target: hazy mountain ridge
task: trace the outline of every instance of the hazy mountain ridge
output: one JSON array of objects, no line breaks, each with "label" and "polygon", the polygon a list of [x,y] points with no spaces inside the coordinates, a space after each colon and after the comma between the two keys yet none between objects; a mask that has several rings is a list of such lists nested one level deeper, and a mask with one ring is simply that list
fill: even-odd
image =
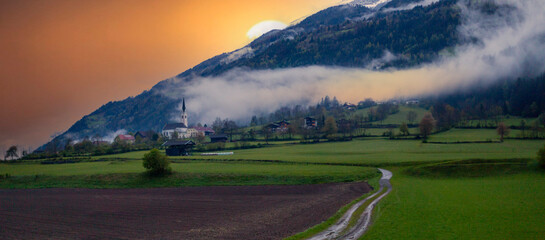
[{"label": "hazy mountain ridge", "polygon": [[[449,54],[451,48],[469,39],[459,39],[456,29],[461,24],[460,12],[455,0],[445,0],[423,7],[418,6],[406,11],[384,11],[420,1],[408,0],[394,0],[375,10],[360,6],[337,6],[321,11],[282,31],[273,31],[257,39],[244,48],[246,54],[232,56],[236,51],[219,55],[203,62],[173,78],[161,81],[149,91],[144,92],[138,96],[115,102],[110,102],[77,122],[67,131],[55,139],[58,144],[62,144],[65,138],[80,139],[97,135],[103,136],[121,129],[132,131],[152,129],[159,131],[165,123],[171,122],[177,112],[180,97],[185,95],[185,86],[191,84],[197,77],[216,76],[221,75],[233,69],[275,69],[317,65],[382,69],[393,68],[407,68],[430,62],[445,54]],[[373,64],[384,57],[389,58],[380,64]]]}]

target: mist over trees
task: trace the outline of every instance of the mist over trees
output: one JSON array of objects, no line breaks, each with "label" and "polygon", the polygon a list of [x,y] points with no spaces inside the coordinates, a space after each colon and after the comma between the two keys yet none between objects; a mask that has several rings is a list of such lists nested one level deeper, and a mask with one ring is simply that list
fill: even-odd
[{"label": "mist over trees", "polygon": [[[532,78],[520,78],[513,81],[507,80],[494,83],[490,85],[482,86],[475,86],[469,89],[449,94],[445,94],[439,97],[427,98],[421,100],[421,106],[430,109],[437,121],[437,126],[441,129],[449,129],[458,123],[470,120],[494,121],[496,125],[500,122],[500,118],[505,115],[518,116],[526,118],[535,118],[542,115],[545,120],[545,94],[545,74]],[[481,126],[485,126],[482,122]]]}]

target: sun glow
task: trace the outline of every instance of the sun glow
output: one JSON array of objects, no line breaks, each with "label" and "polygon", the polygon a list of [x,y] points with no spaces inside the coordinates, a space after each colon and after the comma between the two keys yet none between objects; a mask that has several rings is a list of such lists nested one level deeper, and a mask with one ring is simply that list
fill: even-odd
[{"label": "sun glow", "polygon": [[253,26],[246,34],[249,39],[253,39],[257,38],[270,31],[274,30],[278,30],[285,29],[288,25],[282,22],[274,20],[266,20],[268,21],[263,21]]}]

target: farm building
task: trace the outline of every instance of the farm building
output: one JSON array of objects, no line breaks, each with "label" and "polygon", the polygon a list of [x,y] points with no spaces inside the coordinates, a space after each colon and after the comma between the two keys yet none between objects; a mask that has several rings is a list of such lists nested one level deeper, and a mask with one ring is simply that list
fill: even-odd
[{"label": "farm building", "polygon": [[211,143],[222,142],[226,142],[228,141],[228,137],[225,135],[222,134],[218,135],[214,135],[210,136],[211,142]]},{"label": "farm building", "polygon": [[193,141],[183,141],[169,140],[162,145],[166,148],[166,152],[167,156],[186,156],[188,155],[195,144]]}]

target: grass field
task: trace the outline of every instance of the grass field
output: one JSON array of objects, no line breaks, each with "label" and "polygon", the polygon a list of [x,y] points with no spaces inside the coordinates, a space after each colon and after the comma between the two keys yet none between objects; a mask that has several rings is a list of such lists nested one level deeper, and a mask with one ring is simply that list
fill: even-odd
[{"label": "grass field", "polygon": [[413,111],[417,113],[416,121],[412,123],[417,124],[419,120],[423,118],[423,117],[428,111],[424,109],[417,107],[399,106],[399,112],[392,115],[389,115],[383,122],[382,120],[382,124],[399,124],[403,122],[410,123],[407,119],[407,114],[411,111]]},{"label": "grass field", "polygon": [[[32,164],[0,164],[0,174],[10,174],[12,178],[0,180],[0,188],[73,187],[105,188],[128,187],[139,187],[139,185],[155,187],[170,186],[224,185],[251,185],[274,184],[301,184],[316,183],[361,181],[377,177],[379,173],[375,168],[363,167],[319,165],[294,164],[254,163],[199,162],[192,162],[172,163],[171,166],[175,173],[167,178],[150,178],[142,174],[143,170],[142,161],[137,160],[129,161],[95,162],[89,162],[70,164],[54,164],[50,165]],[[151,180],[148,185],[147,180]]]},{"label": "grass field", "polygon": [[476,177],[432,177],[407,175],[402,168],[394,168],[394,177],[391,181],[394,187],[392,193],[379,204],[374,216],[375,223],[362,239],[543,239],[545,235],[544,223],[545,219],[545,208],[542,203],[545,198],[545,172],[540,172],[531,167],[529,169],[516,171],[512,173],[495,174]]},{"label": "grass field", "polygon": [[[428,112],[427,110],[419,107],[415,107],[400,105],[399,108],[399,112],[396,113],[391,115],[388,115],[387,118],[382,121],[377,121],[372,123],[377,124],[400,124],[403,122],[405,122],[409,124],[412,122],[407,121],[407,116],[408,112],[413,111],[417,113],[417,117],[414,119],[418,119],[412,123],[416,124],[417,124],[420,119],[424,116],[424,114]],[[368,113],[370,108],[366,108],[364,109],[356,110],[352,115],[362,114],[366,117]],[[372,107],[376,109],[378,107]]]},{"label": "grass field", "polygon": [[[446,142],[469,141],[499,141],[500,138],[495,129],[451,129],[451,130],[433,135],[430,137],[430,141]],[[521,134],[521,130],[510,130],[509,136],[515,137]]]},{"label": "grass field", "polygon": [[[381,166],[450,160],[479,159],[534,158],[537,149],[543,146],[545,141],[541,140],[526,141],[522,140],[507,140],[503,143],[455,144],[425,144],[417,140],[389,140],[381,138],[364,138],[346,142],[342,142],[311,144],[281,145],[257,149],[233,150],[234,155],[222,156],[202,156],[198,155],[186,157],[177,157],[172,159],[224,160],[253,160],[258,161],[262,160],[281,161],[304,163],[324,163]],[[494,130],[466,130],[455,129],[432,136],[431,141],[446,141],[451,142],[462,141],[485,141],[493,136]],[[141,159],[145,151],[106,156],[94,157],[98,159],[112,159],[116,158]]]},{"label": "grass field", "polygon": [[[522,121],[523,119],[526,123],[527,128],[529,126],[537,120],[536,118],[525,118],[514,116],[506,116],[499,119],[498,118],[498,122],[503,122],[508,126],[520,126]],[[468,121],[468,126],[472,126],[474,127],[479,125],[484,126],[488,126],[486,125],[492,126],[496,126],[496,120],[492,119],[488,119],[490,120],[472,120]]]},{"label": "grass field", "polygon": [[258,160],[277,160],[295,162],[329,163],[344,164],[356,164],[374,166],[384,166],[401,164],[448,160],[479,159],[534,158],[538,148],[543,146],[545,141],[535,141],[507,140],[503,143],[459,144],[424,144],[420,141],[412,140],[358,139],[348,142],[324,143],[303,145],[281,146],[259,149],[240,150],[234,151],[235,155],[225,156],[194,156],[185,158],[235,160],[235,159]]}]

